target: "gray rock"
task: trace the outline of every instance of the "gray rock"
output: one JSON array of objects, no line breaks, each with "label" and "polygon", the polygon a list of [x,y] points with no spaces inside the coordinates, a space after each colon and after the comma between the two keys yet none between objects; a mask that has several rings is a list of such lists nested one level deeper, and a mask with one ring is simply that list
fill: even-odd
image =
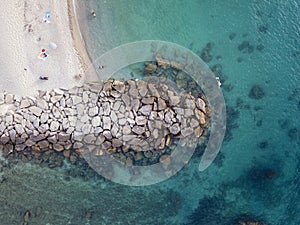
[{"label": "gray rock", "polygon": [[171,126],[169,128],[171,134],[176,135],[180,132],[180,127],[178,123],[176,123]]},{"label": "gray rock", "polygon": [[42,109],[36,106],[31,106],[29,109],[30,112],[34,114],[34,115],[39,117],[40,115],[41,117]]},{"label": "gray rock", "polygon": [[181,133],[183,137],[186,137],[194,133],[194,130],[190,127],[186,128],[185,128],[181,130]]},{"label": "gray rock", "polygon": [[91,128],[93,127],[89,124],[84,124],[81,129],[82,133],[85,134],[90,134],[91,132]]},{"label": "gray rock", "polygon": [[72,98],[71,96],[73,104],[74,106],[82,102],[82,98],[76,95],[72,95]]},{"label": "gray rock", "polygon": [[202,98],[197,98],[196,101],[196,107],[201,110],[201,111],[205,113],[206,111],[206,105],[204,101],[205,100],[200,99]]},{"label": "gray rock", "polygon": [[146,105],[142,106],[139,110],[139,113],[140,111],[143,115],[148,116],[149,116],[152,110],[152,105]]},{"label": "gray rock", "polygon": [[10,130],[9,131],[10,140],[12,141],[13,144],[15,142],[16,136],[16,131],[14,129],[12,129]]},{"label": "gray rock", "polygon": [[143,98],[142,99],[142,103],[145,104],[153,104],[154,102],[154,97],[145,97]]},{"label": "gray rock", "polygon": [[40,148],[43,149],[50,147],[49,146],[49,142],[45,140],[43,140],[37,143]]},{"label": "gray rock", "polygon": [[102,106],[104,116],[105,115],[106,116],[110,115],[110,111],[111,111],[110,107],[110,103],[108,102],[103,102],[101,106]]},{"label": "gray rock", "polygon": [[125,141],[126,142],[131,140],[137,136],[135,135],[123,135],[122,137],[123,141]]},{"label": "gray rock", "polygon": [[65,133],[61,132],[59,133],[58,134],[58,140],[61,142],[65,142],[69,140],[70,140],[70,134]]},{"label": "gray rock", "polygon": [[113,137],[116,137],[119,130],[119,128],[117,124],[114,124],[111,130],[111,133]]},{"label": "gray rock", "polygon": [[59,125],[60,125],[58,121],[52,121],[50,125],[50,131],[52,131],[53,132],[58,130],[59,129]]},{"label": "gray rock", "polygon": [[49,114],[47,113],[42,113],[41,116],[40,121],[42,124],[47,122],[49,118]]},{"label": "gray rock", "polygon": [[113,84],[113,88],[120,93],[124,93],[126,87],[124,83],[120,81],[115,80]]},{"label": "gray rock", "polygon": [[98,115],[99,110],[98,112],[98,107],[92,107],[94,108],[89,108],[88,113],[89,116],[92,117]]},{"label": "gray rock", "polygon": [[63,151],[64,149],[63,145],[59,144],[55,143],[57,144],[53,144],[54,151],[55,150],[59,152]]},{"label": "gray rock", "polygon": [[85,91],[86,92],[83,92],[82,96],[84,104],[85,102],[86,104],[89,100],[89,92]]},{"label": "gray rock", "polygon": [[143,134],[145,131],[145,127],[139,126],[134,126],[132,129],[133,132],[139,135]]},{"label": "gray rock", "polygon": [[19,144],[15,145],[15,150],[18,151],[23,151],[26,147],[26,145],[24,144]]},{"label": "gray rock", "polygon": [[145,116],[136,116],[135,121],[137,125],[145,125],[147,122],[147,120]]},{"label": "gray rock", "polygon": [[126,107],[130,107],[130,98],[126,93],[124,94],[123,94],[121,98],[122,98],[122,100],[124,103]]},{"label": "gray rock", "polygon": [[22,108],[26,108],[30,106],[31,105],[28,99],[24,99],[22,100],[21,101],[20,106],[21,110]]},{"label": "gray rock", "polygon": [[20,135],[22,135],[25,131],[22,125],[20,124],[16,124],[15,127],[16,132]]},{"label": "gray rock", "polygon": [[102,120],[103,118],[103,129],[106,130],[110,130],[111,128],[111,121],[110,117],[106,116],[103,116]]},{"label": "gray rock", "polygon": [[13,121],[13,116],[12,115],[8,115],[5,117],[5,121],[7,126],[12,125]]},{"label": "gray rock", "polygon": [[110,131],[106,130],[103,131],[103,135],[107,140],[111,140],[112,139],[112,135]]},{"label": "gray rock", "polygon": [[162,110],[166,109],[167,106],[165,102],[162,98],[158,98],[157,100],[158,106],[158,110]]},{"label": "gray rock", "polygon": [[117,139],[113,139],[112,142],[112,146],[116,148],[120,147],[124,144],[123,143],[121,140]]},{"label": "gray rock", "polygon": [[19,123],[21,123],[23,119],[24,119],[22,115],[16,113],[15,115],[14,113],[14,122]]},{"label": "gray rock", "polygon": [[84,136],[83,141],[88,144],[95,144],[96,140],[96,138],[93,134],[89,134]]},{"label": "gray rock", "polygon": [[98,116],[94,116],[96,117],[93,117],[92,121],[92,125],[93,127],[97,127],[101,125],[101,118]]},{"label": "gray rock", "polygon": [[131,132],[131,127],[129,125],[125,125],[122,130],[123,135],[129,135]]},{"label": "gray rock", "polygon": [[141,96],[141,97],[145,97],[148,92],[147,84],[146,82],[142,80],[138,80],[137,82],[137,86],[139,93]]},{"label": "gray rock", "polygon": [[42,134],[46,133],[49,129],[49,125],[47,124],[43,124],[39,126],[38,129],[39,133],[43,133]]},{"label": "gray rock", "polygon": [[28,139],[27,139],[25,143],[26,146],[29,147],[33,146],[33,145],[37,143],[32,140]]},{"label": "gray rock", "polygon": [[169,102],[170,106],[175,106],[179,104],[180,102],[180,97],[178,96],[169,96]]}]

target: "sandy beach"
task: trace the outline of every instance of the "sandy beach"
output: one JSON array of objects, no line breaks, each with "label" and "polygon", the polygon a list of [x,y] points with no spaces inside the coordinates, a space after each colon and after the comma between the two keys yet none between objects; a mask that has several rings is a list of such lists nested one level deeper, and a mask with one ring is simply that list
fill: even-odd
[{"label": "sandy beach", "polygon": [[[1,73],[0,92],[9,92],[20,96],[29,95],[35,95],[38,90],[49,90],[55,88],[70,88],[74,86],[82,84],[86,78],[84,75],[79,79],[78,74],[83,74],[90,64],[90,61],[78,29],[74,12],[73,0],[63,1],[56,1],[52,0],[40,2],[32,0],[13,0],[11,1],[5,1],[2,5],[2,11],[0,14],[0,31],[2,35],[0,43],[0,69]],[[48,80],[39,80],[40,76],[48,77]]]}]

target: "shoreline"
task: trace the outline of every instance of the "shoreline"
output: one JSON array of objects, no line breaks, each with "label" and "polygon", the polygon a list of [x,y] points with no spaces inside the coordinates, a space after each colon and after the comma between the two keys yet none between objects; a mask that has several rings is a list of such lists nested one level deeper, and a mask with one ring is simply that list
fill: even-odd
[{"label": "shoreline", "polygon": [[90,67],[92,64],[92,60],[87,50],[84,38],[83,38],[77,16],[76,10],[76,6],[74,0],[67,0],[68,9],[69,25],[70,30],[73,42],[73,45],[77,54],[77,56],[83,68],[83,70],[85,77],[85,81],[89,81],[90,82],[93,80],[99,81],[97,77],[90,77],[86,76],[87,74],[88,69],[94,69]]},{"label": "shoreline", "polygon": [[67,0],[68,10],[69,25],[69,29],[70,29],[74,47],[81,64],[83,67],[84,72],[88,69],[88,65],[91,64],[91,59],[86,49],[84,40],[83,40],[79,26],[76,16],[74,1],[72,0]]}]

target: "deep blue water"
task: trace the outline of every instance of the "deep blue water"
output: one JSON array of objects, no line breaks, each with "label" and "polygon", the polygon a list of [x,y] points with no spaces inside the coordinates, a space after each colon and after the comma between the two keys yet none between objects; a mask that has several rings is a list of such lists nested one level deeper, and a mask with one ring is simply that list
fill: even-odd
[{"label": "deep blue water", "polygon": [[[97,13],[97,18],[88,18],[87,27],[81,28],[91,56],[95,61],[103,52],[119,45],[134,41],[153,39],[175,42],[200,55],[203,48],[210,42],[213,46],[211,52],[213,59],[207,63],[211,67],[219,63],[222,67],[221,76],[223,83],[222,88],[228,110],[228,126],[230,133],[225,140],[214,164],[202,173],[197,171],[197,159],[175,177],[163,183],[143,188],[151,194],[152,189],[175,191],[180,198],[176,214],[171,219],[179,220],[175,224],[185,223],[194,224],[232,224],[235,219],[243,215],[248,215],[267,224],[300,224],[300,160],[300,89],[299,85],[300,53],[300,13],[300,1],[284,0],[269,1],[265,0],[220,0],[190,0],[186,1],[174,0],[157,1],[121,0],[101,1],[89,0],[86,4],[86,12],[93,8]],[[259,99],[250,98],[249,93],[254,84],[263,90],[264,95]],[[137,207],[141,210],[153,210],[141,201]],[[160,216],[153,224],[167,224]],[[137,216],[136,224],[147,224]],[[128,216],[136,216],[129,211]],[[115,223],[128,224],[116,220]]]}]

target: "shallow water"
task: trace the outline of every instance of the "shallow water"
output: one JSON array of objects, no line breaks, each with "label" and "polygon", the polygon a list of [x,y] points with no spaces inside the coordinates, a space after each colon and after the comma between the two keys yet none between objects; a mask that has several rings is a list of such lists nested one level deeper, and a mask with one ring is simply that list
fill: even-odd
[{"label": "shallow water", "polygon": [[[143,1],[133,0],[127,1],[116,0],[112,1],[88,1],[87,8],[97,11],[97,17],[88,19],[88,27],[84,34],[93,60],[109,48],[133,41],[153,39],[175,42],[190,49],[200,55],[207,42],[213,45],[211,52],[213,59],[208,63],[211,67],[216,64],[222,64],[223,91],[227,105],[231,110],[228,117],[235,121],[228,124],[232,134],[224,143],[216,163],[203,173],[198,172],[191,166],[176,177],[162,184],[157,185],[157,188],[171,187],[179,193],[182,199],[177,216],[181,222],[185,221],[205,196],[212,199],[212,203],[205,208],[208,211],[197,216],[202,220],[191,224],[226,224],[243,214],[249,214],[269,224],[300,224],[300,216],[297,204],[299,200],[299,146],[300,142],[299,131],[299,78],[297,72],[300,67],[299,54],[299,1],[212,1],[204,0],[182,1]],[[260,86],[265,94],[261,99],[253,99],[249,97],[250,88],[255,84]],[[275,174],[270,180],[261,175],[268,169],[274,170]],[[163,220],[156,222],[163,224]],[[242,49],[243,42],[246,47]]]},{"label": "shallow water", "polygon": [[[172,0],[159,1],[119,0],[88,0],[82,3],[85,8],[80,8],[87,13],[78,15],[82,32],[92,59],[96,60],[101,54],[118,45],[134,41],[152,39],[171,41],[190,49],[199,55],[207,43],[212,43],[212,60],[207,64],[212,67],[216,64],[222,64],[222,88],[228,110],[228,121],[227,126],[230,132],[226,137],[218,157],[210,167],[202,173],[198,171],[199,156],[195,156],[187,166],[174,177],[164,182],[155,185],[137,188],[118,185],[105,180],[86,168],[84,164],[73,166],[67,164],[62,168],[51,169],[37,165],[20,164],[7,168],[6,164],[2,162],[2,174],[5,178],[0,187],[1,211],[0,217],[4,224],[19,224],[26,209],[32,211],[31,224],[199,224],[203,225],[236,224],[237,219],[245,215],[268,224],[300,225],[300,133],[300,90],[299,86],[300,52],[299,9],[300,1],[283,0],[263,1],[230,0],[226,1],[208,0],[192,0],[188,1]],[[249,98],[249,92],[254,84],[262,88],[264,95],[259,99]],[[92,7],[97,14],[96,19],[88,15]],[[239,51],[239,46],[244,42],[245,49]]]}]

